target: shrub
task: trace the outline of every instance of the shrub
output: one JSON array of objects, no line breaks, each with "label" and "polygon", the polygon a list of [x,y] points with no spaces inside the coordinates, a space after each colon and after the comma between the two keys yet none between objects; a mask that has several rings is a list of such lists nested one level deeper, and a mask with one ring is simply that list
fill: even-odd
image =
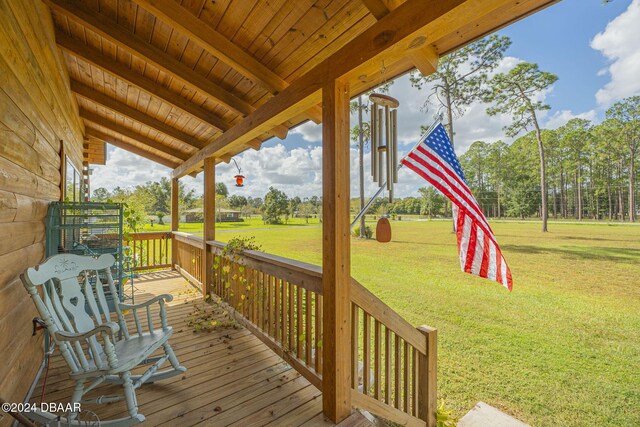
[{"label": "shrub", "polygon": [[[371,239],[373,236],[373,231],[371,227],[369,226],[365,226],[365,230],[364,234],[366,239]],[[360,226],[358,225],[353,228],[353,232],[354,236],[359,237],[360,235]]]}]

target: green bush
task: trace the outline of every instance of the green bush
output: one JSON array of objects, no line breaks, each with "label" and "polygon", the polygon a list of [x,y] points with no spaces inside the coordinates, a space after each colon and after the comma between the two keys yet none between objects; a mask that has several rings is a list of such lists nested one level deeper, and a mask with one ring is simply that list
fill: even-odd
[{"label": "green bush", "polygon": [[[373,236],[373,231],[371,227],[369,226],[365,226],[365,230],[364,234],[366,239],[371,239]],[[354,236],[359,237],[360,235],[360,227],[361,226],[357,225],[353,228],[353,232]]]}]

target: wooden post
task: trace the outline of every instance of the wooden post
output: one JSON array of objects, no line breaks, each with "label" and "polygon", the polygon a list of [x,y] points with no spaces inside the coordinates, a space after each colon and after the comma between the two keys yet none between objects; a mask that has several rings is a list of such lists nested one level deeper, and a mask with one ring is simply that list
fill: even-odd
[{"label": "wooden post", "polygon": [[350,112],[348,83],[335,80],[325,85],[323,89],[323,260],[323,366],[323,413],[335,423],[339,423],[351,414],[351,342],[350,319],[351,309],[350,286],[351,281],[350,266],[350,235],[349,212],[350,186],[350,153],[349,124]]},{"label": "wooden post", "polygon": [[210,240],[215,240],[215,158],[210,157],[204,160],[204,217],[202,267],[202,290],[205,297],[210,294],[212,282],[212,264],[213,259],[212,255],[208,250],[208,246],[206,242]]},{"label": "wooden post", "polygon": [[[178,179],[171,179],[171,231],[179,231],[179,190]],[[175,269],[178,260],[177,253],[177,240],[172,235],[172,250],[171,263],[172,269]]]},{"label": "wooden post", "polygon": [[426,355],[419,354],[418,369],[419,367],[418,388],[418,404],[419,402],[418,414],[419,418],[425,421],[427,427],[436,427],[437,403],[437,330],[427,326],[422,326],[417,329],[426,337]]}]

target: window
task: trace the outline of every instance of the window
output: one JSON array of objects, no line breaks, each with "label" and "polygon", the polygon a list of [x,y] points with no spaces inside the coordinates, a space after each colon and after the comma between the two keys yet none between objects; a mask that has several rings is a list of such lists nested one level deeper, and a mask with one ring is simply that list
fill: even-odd
[{"label": "window", "polygon": [[68,156],[65,156],[66,163],[65,164],[66,169],[65,172],[65,180],[64,195],[63,200],[69,202],[78,202],[82,201],[81,190],[81,177],[79,171],[75,167],[71,161]]}]

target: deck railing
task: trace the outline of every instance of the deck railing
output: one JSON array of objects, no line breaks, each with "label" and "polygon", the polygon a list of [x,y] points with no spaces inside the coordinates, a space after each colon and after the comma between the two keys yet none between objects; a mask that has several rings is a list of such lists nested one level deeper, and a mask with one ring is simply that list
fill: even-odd
[{"label": "deck railing", "polygon": [[[318,266],[256,251],[245,251],[239,256],[223,256],[224,243],[209,240],[207,249],[211,255],[212,269],[210,288],[227,307],[234,317],[318,388],[322,390],[322,269]],[[358,282],[352,279],[351,292],[352,405],[404,426],[435,426],[436,400],[436,330],[428,327],[415,328]],[[174,233],[178,267],[188,279],[200,286],[204,244],[201,238],[183,233]]]},{"label": "deck railing", "polygon": [[352,278],[351,294],[352,304],[351,320],[352,332],[352,404],[391,421],[402,425],[413,426],[435,425],[435,420],[428,415],[436,413],[436,406],[437,330],[426,326],[415,328],[358,282]]},{"label": "deck railing", "polygon": [[135,260],[132,264],[134,271],[142,271],[158,269],[165,269],[171,267],[171,232],[140,232],[128,234],[123,241],[123,245],[131,248],[130,256]]},{"label": "deck railing", "polygon": [[193,284],[202,288],[202,273],[203,251],[203,241],[202,237],[196,236],[191,234],[179,232],[173,232],[173,240],[174,238],[173,250],[175,251],[174,260],[176,268]]},{"label": "deck railing", "polygon": [[321,389],[322,361],[322,273],[320,267],[256,251],[245,251],[242,256],[235,259],[222,256],[223,242],[209,241],[208,246],[213,256],[213,277],[212,290],[236,313],[243,324],[313,384]]}]

